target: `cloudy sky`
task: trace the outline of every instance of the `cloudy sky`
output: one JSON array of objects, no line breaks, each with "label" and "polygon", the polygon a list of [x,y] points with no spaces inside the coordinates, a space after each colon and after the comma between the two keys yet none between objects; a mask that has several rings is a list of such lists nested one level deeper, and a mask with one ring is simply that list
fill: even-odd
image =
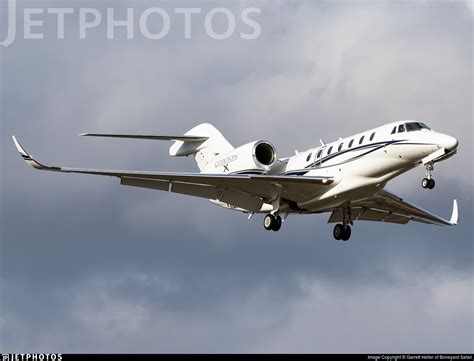
[{"label": "cloudy sky", "polygon": [[[152,0],[140,2],[58,1],[18,1],[17,39],[8,47],[1,47],[1,196],[0,349],[15,352],[474,352],[473,247],[473,148],[473,4],[469,1],[338,2],[292,1],[178,2]],[[451,229],[412,223],[405,226],[357,222],[350,242],[335,242],[327,215],[290,217],[280,232],[265,232],[258,216],[248,221],[245,215],[220,209],[201,199],[121,186],[112,178],[37,172],[26,166],[16,152],[10,138],[14,133],[34,156],[53,165],[119,169],[185,171],[196,170],[191,159],[169,159],[167,143],[79,138],[81,132],[183,133],[202,121],[214,123],[234,146],[262,138],[273,142],[282,157],[318,144],[320,138],[329,141],[400,119],[418,119],[438,130],[459,138],[459,155],[435,167],[436,187],[432,192],[420,189],[424,169],[416,169],[387,185],[389,189],[427,210],[449,218],[453,198],[459,198],[461,224]],[[127,39],[125,29],[117,29],[114,39],[107,39],[106,20],[79,40],[79,7],[97,8],[105,18],[108,6],[124,18],[128,7],[135,8],[135,39]],[[64,40],[57,39],[54,15],[34,15],[45,23],[34,30],[45,33],[42,40],[23,39],[23,8],[74,7],[75,13],[66,17]],[[141,13],[149,7],[161,7],[170,14],[170,33],[161,40],[149,40],[140,33],[137,22]],[[227,7],[236,16],[236,31],[226,40],[211,39],[204,28],[205,14],[219,5]],[[261,35],[255,40],[241,39],[240,32],[252,32],[239,18],[246,7],[258,7],[262,12],[251,16],[261,26]],[[185,39],[183,18],[173,13],[179,7],[201,7],[201,15],[194,15],[190,39]],[[1,39],[7,34],[6,0],[1,0]],[[225,18],[216,17],[215,31],[225,32]],[[161,24],[156,17],[149,29],[159,31]]]}]

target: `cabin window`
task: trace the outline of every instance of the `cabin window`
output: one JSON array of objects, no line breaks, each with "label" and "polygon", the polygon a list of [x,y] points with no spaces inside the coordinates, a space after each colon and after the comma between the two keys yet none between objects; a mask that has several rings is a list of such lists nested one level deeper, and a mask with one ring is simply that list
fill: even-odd
[{"label": "cabin window", "polygon": [[331,154],[332,150],[333,147],[331,147],[333,146],[329,147],[327,154],[327,155]]},{"label": "cabin window", "polygon": [[373,140],[376,133],[374,132],[373,132],[370,137],[370,141],[372,141]]},{"label": "cabin window", "polygon": [[359,141],[359,144],[362,144],[364,140],[364,136],[362,136]]},{"label": "cabin window", "polygon": [[307,157],[306,160],[307,162],[310,161],[312,154],[311,152]]},{"label": "cabin window", "polygon": [[400,126],[399,124],[398,131],[399,133],[404,132],[405,132],[405,127],[402,123]]},{"label": "cabin window", "polygon": [[321,157],[323,150],[324,149],[320,149],[317,154],[317,158],[319,159]]},{"label": "cabin window", "polygon": [[338,151],[342,151],[341,150],[343,146],[343,143],[341,143],[338,148]]},{"label": "cabin window", "polygon": [[353,138],[349,143],[348,147],[351,148],[353,144],[354,140]]},{"label": "cabin window", "polygon": [[395,134],[396,132],[397,127],[395,126],[392,131],[391,134]]}]

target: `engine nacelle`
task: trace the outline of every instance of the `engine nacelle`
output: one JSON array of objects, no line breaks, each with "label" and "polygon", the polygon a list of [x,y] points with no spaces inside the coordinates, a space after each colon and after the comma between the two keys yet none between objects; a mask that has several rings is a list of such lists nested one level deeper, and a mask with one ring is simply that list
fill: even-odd
[{"label": "engine nacelle", "polygon": [[267,173],[271,169],[277,158],[275,149],[273,145],[266,141],[256,141],[241,146],[225,153],[218,155],[208,166],[205,172],[210,173]]}]

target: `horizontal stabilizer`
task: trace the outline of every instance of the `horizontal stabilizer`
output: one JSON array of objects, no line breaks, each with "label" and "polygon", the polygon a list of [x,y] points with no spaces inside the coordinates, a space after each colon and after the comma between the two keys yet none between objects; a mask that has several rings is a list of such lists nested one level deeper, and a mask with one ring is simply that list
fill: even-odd
[{"label": "horizontal stabilizer", "polygon": [[207,137],[199,136],[193,136],[189,135],[183,136],[158,135],[147,135],[125,134],[111,134],[89,133],[83,133],[79,136],[99,137],[120,138],[138,139],[157,140],[173,141],[194,142],[203,142],[210,138]]}]

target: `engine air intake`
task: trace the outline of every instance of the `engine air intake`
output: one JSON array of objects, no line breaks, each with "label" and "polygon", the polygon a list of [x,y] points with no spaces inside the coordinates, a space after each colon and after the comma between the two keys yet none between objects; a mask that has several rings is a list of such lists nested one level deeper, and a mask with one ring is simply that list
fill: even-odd
[{"label": "engine air intake", "polygon": [[254,154],[257,161],[263,165],[268,166],[272,165],[274,163],[276,156],[276,152],[274,148],[270,143],[262,141],[256,144],[254,150]]}]

